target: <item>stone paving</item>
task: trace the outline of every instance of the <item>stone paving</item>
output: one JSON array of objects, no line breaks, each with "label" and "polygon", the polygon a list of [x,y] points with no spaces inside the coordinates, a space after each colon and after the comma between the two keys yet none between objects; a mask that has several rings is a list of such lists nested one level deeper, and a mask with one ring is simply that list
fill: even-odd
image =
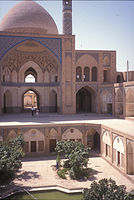
[{"label": "stone paving", "polygon": [[91,113],[68,115],[62,115],[55,113],[56,114],[45,113],[41,113],[39,117],[34,116],[33,118],[31,115],[31,113],[23,113],[19,114],[10,114],[2,115],[0,118],[0,127],[4,127],[24,126],[34,126],[32,125],[39,126],[43,126],[49,124],[49,125],[54,124],[56,125],[61,124],[72,124],[76,123],[78,124],[82,123],[87,124],[85,123],[97,124],[101,124],[106,126],[114,130],[116,130],[126,134],[127,135],[134,137],[134,121],[132,120],[128,120],[120,119],[116,118],[111,115],[107,114],[99,114]]},{"label": "stone paving", "polygon": [[134,188],[134,184],[128,179],[118,171],[114,168],[101,157],[95,156],[96,157],[91,157],[89,160],[88,167],[92,168],[94,170],[88,180],[84,181],[79,181],[67,179],[67,180],[62,179],[58,177],[56,172],[53,168],[53,167],[56,163],[55,158],[50,157],[32,158],[30,161],[30,158],[25,158],[23,162],[22,168],[18,176],[14,181],[14,184],[19,185],[21,185],[21,187],[33,188],[40,187],[52,186],[56,185],[64,187],[70,189],[89,188],[92,181],[97,181],[103,178],[110,178],[110,177],[116,181],[118,185],[126,185],[128,191],[130,191]]}]

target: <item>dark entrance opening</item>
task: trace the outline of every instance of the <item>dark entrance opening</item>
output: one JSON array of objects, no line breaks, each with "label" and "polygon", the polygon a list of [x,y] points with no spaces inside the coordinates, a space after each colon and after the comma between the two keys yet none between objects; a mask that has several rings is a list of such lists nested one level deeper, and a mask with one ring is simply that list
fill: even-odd
[{"label": "dark entrance opening", "polygon": [[100,153],[100,136],[97,131],[94,135],[94,150],[98,152],[96,153]]},{"label": "dark entrance opening", "polygon": [[31,152],[36,152],[36,141],[31,141]]},{"label": "dark entrance opening", "polygon": [[50,152],[55,152],[56,144],[56,139],[50,139]]},{"label": "dark entrance opening", "polygon": [[108,103],[107,106],[107,113],[112,114],[112,103]]},{"label": "dark entrance opening", "polygon": [[85,88],[83,88],[79,90],[76,95],[76,111],[77,113],[84,112],[92,112],[92,108],[91,110],[92,104],[92,96],[90,92]]}]

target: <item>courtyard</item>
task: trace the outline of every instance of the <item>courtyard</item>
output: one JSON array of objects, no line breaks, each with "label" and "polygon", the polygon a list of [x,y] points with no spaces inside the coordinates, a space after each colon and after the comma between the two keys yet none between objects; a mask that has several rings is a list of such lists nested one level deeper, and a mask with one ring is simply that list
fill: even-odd
[{"label": "courtyard", "polygon": [[55,156],[30,158],[23,158],[22,163],[22,168],[16,176],[16,177],[13,182],[12,182],[4,189],[3,187],[3,193],[1,192],[2,195],[5,195],[13,191],[21,190],[25,188],[29,190],[34,189],[42,189],[48,187],[48,188],[53,187],[58,187],[65,188],[71,190],[81,190],[84,188],[89,188],[92,181],[97,181],[103,178],[111,178],[115,180],[118,185],[125,185],[127,189],[127,191],[131,191],[134,187],[134,182],[127,177],[126,177],[113,167],[101,157],[97,154],[95,152],[92,156],[92,152],[88,163],[88,167],[93,169],[90,176],[88,180],[82,181],[72,180],[68,177],[67,180],[60,179],[54,169],[54,164],[55,166],[56,162]]},{"label": "courtyard", "polygon": [[[74,131],[77,126],[79,130],[83,130],[84,132],[92,129],[92,127],[99,131],[101,139],[101,154],[91,153],[89,160],[88,167],[93,169],[88,179],[83,181],[83,180],[80,181],[72,180],[68,177],[66,181],[58,177],[56,171],[54,167],[56,163],[56,159],[52,153],[48,152],[49,157],[44,154],[41,156],[38,151],[37,154],[32,156],[23,158],[22,163],[22,168],[17,175],[13,182],[12,182],[7,186],[2,187],[2,195],[8,193],[11,191],[17,191],[25,188],[29,190],[33,189],[59,186],[64,188],[77,190],[90,187],[91,181],[97,181],[103,178],[111,178],[115,180],[118,185],[125,185],[128,191],[134,190],[134,174],[129,175],[123,172],[127,169],[128,163],[127,159],[124,166],[124,161],[125,157],[120,152],[120,159],[117,158],[114,153],[116,151],[109,145],[110,152],[108,148],[106,151],[105,148],[105,141],[107,146],[107,141],[109,140],[109,136],[105,139],[106,135],[116,134],[116,138],[121,137],[125,135],[125,137],[133,138],[134,128],[133,124],[134,124],[133,118],[129,118],[128,120],[120,119],[116,118],[109,114],[93,114],[88,113],[69,115],[62,115],[54,113],[50,114],[44,113],[40,113],[38,117],[36,115],[32,116],[31,111],[30,113],[10,114],[5,114],[0,116],[0,127],[1,135],[8,130],[9,134],[14,128],[14,131],[20,130],[27,135],[29,134],[28,130],[45,130],[44,135],[46,134],[45,145],[45,150],[48,146],[47,139],[47,134],[52,132],[47,132],[47,130],[51,131],[57,130],[64,131],[64,128],[70,129],[74,129]],[[129,167],[133,166],[133,161],[131,158]],[[116,140],[111,139],[110,145],[111,144]],[[57,131],[56,135],[57,139],[59,134]],[[99,130],[101,126],[102,131]],[[105,152],[108,150],[107,154],[107,156]],[[125,141],[121,144],[125,144]],[[117,152],[119,151],[117,147]],[[122,147],[125,149],[126,147]]]}]

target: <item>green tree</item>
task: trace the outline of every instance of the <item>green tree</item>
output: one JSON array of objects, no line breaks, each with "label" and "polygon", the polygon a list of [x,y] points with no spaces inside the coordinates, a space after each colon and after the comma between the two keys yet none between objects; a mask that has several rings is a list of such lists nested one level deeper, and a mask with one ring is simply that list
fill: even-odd
[{"label": "green tree", "polygon": [[126,187],[123,185],[118,186],[115,181],[110,178],[111,179],[104,179],[106,178],[102,179],[98,182],[94,181],[95,182],[91,183],[91,187],[88,189],[84,189],[83,198],[85,200],[132,200],[133,198],[131,193],[127,193],[126,191]]},{"label": "green tree", "polygon": [[58,154],[64,154],[67,159],[67,160],[64,161],[64,165],[62,165],[66,168],[68,168],[71,178],[75,179],[79,179],[85,176],[87,176],[86,169],[88,161],[89,155],[89,149],[84,147],[84,145],[79,142],[71,141],[59,141],[56,146],[56,150]]},{"label": "green tree", "polygon": [[22,165],[21,163],[21,159],[24,155],[23,150],[23,146],[25,143],[23,139],[22,135],[20,135],[14,139],[8,140],[0,143],[0,183],[2,183],[6,181],[10,178],[13,177],[16,172],[20,169]]}]

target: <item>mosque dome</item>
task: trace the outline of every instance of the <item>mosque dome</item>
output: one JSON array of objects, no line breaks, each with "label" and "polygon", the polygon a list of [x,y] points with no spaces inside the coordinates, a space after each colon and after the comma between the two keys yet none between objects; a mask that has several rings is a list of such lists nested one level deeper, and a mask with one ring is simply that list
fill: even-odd
[{"label": "mosque dome", "polygon": [[12,32],[29,33],[34,33],[53,34],[58,34],[58,30],[56,24],[53,19],[50,15],[43,7],[38,4],[33,0],[23,0],[14,6],[4,17],[0,25],[0,31]]}]

